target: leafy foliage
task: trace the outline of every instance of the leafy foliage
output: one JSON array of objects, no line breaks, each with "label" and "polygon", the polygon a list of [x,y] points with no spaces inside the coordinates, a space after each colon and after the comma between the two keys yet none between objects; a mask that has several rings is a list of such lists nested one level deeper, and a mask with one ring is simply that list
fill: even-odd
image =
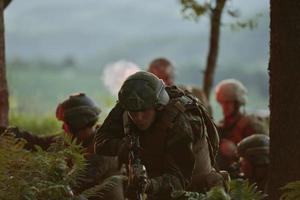
[{"label": "leafy foliage", "polygon": [[207,191],[207,199],[212,200],[228,200],[232,199],[230,197],[225,191],[223,187],[216,187],[212,188],[208,193]]},{"label": "leafy foliage", "polygon": [[294,181],[296,182],[291,182],[289,183],[285,186],[280,189],[284,191],[284,192],[280,198],[280,200],[295,200],[300,199],[300,181]]},{"label": "leafy foliage", "polygon": [[230,181],[230,189],[228,193],[227,194],[223,187],[215,187],[213,188],[205,194],[202,194],[194,192],[187,192],[177,191],[171,195],[175,198],[173,199],[182,200],[262,200],[267,196],[258,191],[256,186],[253,184],[251,184],[247,181],[239,179],[234,180]]},{"label": "leafy foliage", "polygon": [[[196,0],[180,0],[181,5],[182,7],[181,11],[183,15],[184,18],[196,21],[197,22],[201,16],[205,15],[206,13],[210,13],[214,8],[213,3],[210,1],[206,1],[202,3],[200,3]],[[238,31],[242,29],[248,28],[252,30],[258,26],[258,21],[261,16],[262,18],[262,13],[257,13],[255,16],[248,19],[243,19],[245,20],[239,19],[241,18],[241,14],[239,10],[240,9],[233,9],[229,6],[226,13],[231,17],[236,19],[237,20],[229,24],[229,27],[234,31]]]},{"label": "leafy foliage", "polygon": [[0,136],[0,199],[29,200],[38,200],[42,199],[55,200],[59,199],[64,200],[74,200],[79,198],[74,196],[70,188],[74,185],[77,178],[84,170],[85,164],[81,147],[70,140],[61,141],[54,144],[50,148],[48,152],[44,151],[37,147],[35,152],[29,152],[23,148],[26,142],[24,140],[15,138],[9,134],[4,134]]},{"label": "leafy foliage", "polygon": [[257,186],[255,184],[251,184],[247,181],[241,179],[237,179],[230,182],[230,189],[229,193],[231,197],[232,200],[262,200],[267,196],[261,192],[257,190]]},{"label": "leafy foliage", "polygon": [[[259,18],[263,17],[262,16],[262,13],[257,13],[254,17],[244,20],[238,20],[230,24],[230,26],[231,30],[236,31],[238,31],[242,29],[249,28],[251,30],[252,30],[258,26],[258,22]],[[233,17],[235,17],[234,15]]]},{"label": "leafy foliage", "polygon": [[191,19],[195,21],[198,21],[199,17],[203,15],[208,11],[211,9],[210,4],[208,3],[199,4],[196,0],[180,0],[182,7],[181,11],[183,15],[186,19]]}]

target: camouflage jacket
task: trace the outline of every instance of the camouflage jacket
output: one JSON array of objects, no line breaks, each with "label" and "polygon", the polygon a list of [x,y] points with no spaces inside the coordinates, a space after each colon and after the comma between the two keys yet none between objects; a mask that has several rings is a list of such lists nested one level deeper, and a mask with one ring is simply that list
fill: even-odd
[{"label": "camouflage jacket", "polygon": [[[142,163],[146,166],[147,172],[151,181],[153,190],[147,195],[152,199],[165,199],[171,190],[181,190],[185,189],[190,185],[197,159],[193,147],[198,141],[207,144],[206,133],[206,128],[204,120],[201,116],[196,116],[183,105],[192,103],[190,98],[184,95],[173,95],[171,90],[167,90],[171,98],[170,103],[161,111],[157,111],[157,117],[155,121],[147,131],[140,131],[133,127],[140,137],[142,150],[141,157]],[[128,155],[126,149],[127,146],[126,141],[126,118],[132,124],[125,110],[124,111],[118,103],[111,111],[101,127],[96,134],[96,142],[95,146],[97,155],[119,156],[120,162],[128,163]],[[202,153],[201,157],[207,159],[206,161],[210,167],[208,173],[210,173],[211,167],[211,162],[209,148],[206,144],[206,148],[203,152],[202,148],[195,150]]]},{"label": "camouflage jacket", "polygon": [[47,150],[50,146],[53,143],[57,140],[59,136],[57,135],[50,136],[46,136],[40,137],[42,136],[37,136],[33,134],[26,131],[20,130],[19,128],[15,127],[0,127],[0,135],[6,132],[9,133],[14,134],[16,138],[21,138],[25,140],[26,140],[27,143],[26,143],[24,148],[28,150],[35,150],[35,146],[39,146],[40,147],[44,150]]}]

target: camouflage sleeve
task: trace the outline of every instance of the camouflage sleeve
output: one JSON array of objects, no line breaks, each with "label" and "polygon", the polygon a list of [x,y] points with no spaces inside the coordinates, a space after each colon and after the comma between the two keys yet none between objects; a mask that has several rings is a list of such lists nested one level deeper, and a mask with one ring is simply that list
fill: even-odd
[{"label": "camouflage sleeve", "polygon": [[164,175],[151,179],[152,187],[152,194],[167,194],[175,190],[184,190],[190,182],[195,161],[194,155],[192,151],[192,146],[193,138],[191,126],[183,113],[182,115],[179,115],[175,121],[173,128],[169,132],[169,136],[167,142],[167,153],[165,159]]},{"label": "camouflage sleeve", "polygon": [[39,146],[40,147],[44,150],[47,150],[50,146],[52,144],[55,142],[56,142],[58,136],[57,135],[51,136],[37,136],[33,134],[26,131],[23,131],[16,127],[9,127],[4,131],[14,134],[16,138],[21,138],[26,140],[26,144],[25,144],[24,148],[28,150],[36,150],[35,147],[35,146]]},{"label": "camouflage sleeve", "polygon": [[122,117],[124,110],[117,104],[111,111],[100,128],[97,131],[95,137],[95,152],[100,155],[109,156],[117,156],[119,152],[120,148],[124,142],[123,139],[124,138],[123,121]]},{"label": "camouflage sleeve", "polygon": [[102,183],[107,178],[113,175],[119,174],[118,165],[118,163],[116,157],[112,157],[100,156],[96,154],[93,155],[87,159],[86,163],[86,167],[82,174],[79,176],[74,187],[72,187],[73,192],[77,194],[79,194],[85,190],[93,187]]}]

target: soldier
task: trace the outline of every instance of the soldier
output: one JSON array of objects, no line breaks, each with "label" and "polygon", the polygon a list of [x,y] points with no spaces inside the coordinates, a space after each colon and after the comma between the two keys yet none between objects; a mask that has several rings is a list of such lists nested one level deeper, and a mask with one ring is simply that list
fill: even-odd
[{"label": "soldier", "polygon": [[243,84],[239,81],[234,79],[228,79],[222,81],[217,85],[215,90],[216,98],[217,102],[221,105],[224,117],[217,125],[220,138],[220,154],[218,157],[218,164],[221,169],[228,170],[230,165],[237,159],[236,150],[236,144],[246,137],[254,133],[266,133],[264,123],[262,119],[256,116],[252,115],[247,115],[243,109],[246,104],[247,100],[247,90]]},{"label": "soldier", "polygon": [[[56,115],[57,119],[63,121],[63,130],[73,139],[77,139],[78,143],[82,143],[82,146],[87,149],[86,156],[94,153],[94,135],[95,125],[98,120],[98,117],[101,111],[95,104],[92,100],[83,93],[79,93],[70,96],[69,98],[62,103],[59,104],[56,110]],[[9,132],[14,134],[16,138],[24,138],[27,142],[25,148],[29,150],[35,150],[35,145],[40,146],[43,150],[47,150],[51,144],[55,143],[61,136],[57,135],[51,136],[40,137],[26,131],[22,131],[16,127],[0,127],[0,133]]]},{"label": "soldier", "polygon": [[[119,174],[117,158],[113,157],[105,157],[94,154],[94,140],[96,129],[101,126],[97,124],[99,115],[101,111],[92,100],[83,93],[78,93],[72,95],[67,99],[58,105],[56,111],[56,115],[57,119],[63,121],[63,128],[66,134],[70,135],[72,139],[76,139],[76,141],[82,145],[85,149],[84,155],[87,161],[87,166],[83,176],[79,178],[77,185],[73,189],[76,194],[80,194],[84,190],[92,187],[103,182],[105,178],[109,177],[112,175]],[[105,197],[113,200],[118,199],[123,199],[123,195],[121,186],[123,186],[121,182],[115,186],[117,187],[111,188],[112,191],[108,191]],[[92,199],[98,199],[95,195],[95,198],[89,198]],[[112,194],[113,191],[117,193]]]},{"label": "soldier", "polygon": [[[83,152],[87,162],[86,168],[84,172],[77,181],[76,186],[72,189],[75,194],[79,194],[83,191],[96,185],[103,183],[104,179],[113,175],[119,174],[117,158],[99,156],[94,153],[94,138],[96,129],[99,128],[98,121],[99,115],[101,111],[92,100],[83,93],[78,93],[72,95],[67,99],[58,105],[56,111],[56,115],[57,119],[63,122],[63,129],[65,133],[82,145],[85,151]],[[54,143],[63,138],[58,135],[53,136],[39,137],[25,131],[21,131],[17,128],[8,128],[8,129],[0,127],[0,134],[6,131],[14,134],[18,138],[22,138],[27,141],[25,148],[29,150],[35,150],[35,145],[39,146],[43,149],[46,150]],[[113,200],[123,200],[123,181],[121,176],[116,176],[114,180],[114,185],[110,190],[112,191],[105,191],[102,199],[105,198]],[[90,200],[98,200],[102,198],[94,197],[88,199]]]},{"label": "soldier", "polygon": [[[174,74],[175,68],[172,63],[168,60],[164,58],[158,58],[153,60],[150,64],[148,68],[148,72],[150,72],[154,74],[160,79],[162,79],[167,86],[170,86],[174,85],[174,80],[175,76]],[[211,116],[212,112],[211,106],[207,98],[202,89],[188,85],[179,85],[179,89],[180,88],[193,95],[199,99],[203,104]]]},{"label": "soldier", "polygon": [[[202,106],[198,105],[198,101],[191,96],[185,94],[174,86],[166,88],[164,82],[151,73],[145,72],[137,72],[126,79],[121,88],[118,95],[118,101],[96,134],[96,152],[101,155],[119,156],[120,163],[128,163],[128,138],[133,135],[139,138],[141,163],[145,165],[148,176],[147,178],[141,174],[135,175],[134,179],[138,180],[142,179],[145,184],[145,191],[147,194],[147,199],[169,199],[170,193],[174,190],[185,190],[191,184],[190,190],[203,191],[214,185],[222,184],[222,177],[213,169],[214,159],[218,146],[218,137],[215,126],[211,119],[205,111]],[[135,181],[128,187],[137,189],[140,181]]]},{"label": "soldier", "polygon": [[63,124],[62,127],[66,134],[68,134],[72,139],[76,139],[79,144],[80,142],[85,149],[86,147],[86,157],[94,154],[94,137],[96,128],[96,124],[98,120],[99,115],[101,111],[99,107],[97,107],[93,101],[83,93],[77,93],[69,96],[69,98],[58,105],[56,111],[56,118],[64,123]]},{"label": "soldier", "polygon": [[243,139],[237,146],[238,154],[240,158],[239,163],[240,161],[240,170],[243,174],[245,178],[249,179],[250,183],[256,183],[259,189],[266,192],[267,180],[269,174],[268,169],[270,161],[269,154],[269,144],[270,146],[269,136],[262,134],[254,134],[250,136]]},{"label": "soldier", "polygon": [[17,127],[0,127],[0,135],[3,134],[8,133],[15,134],[13,135],[17,138],[21,138],[27,141],[26,142],[25,146],[23,147],[28,150],[34,151],[36,150],[35,146],[38,146],[44,150],[47,150],[50,146],[52,144],[57,141],[57,139],[60,137],[57,135],[45,136],[43,137],[37,136],[27,131],[21,130]]}]

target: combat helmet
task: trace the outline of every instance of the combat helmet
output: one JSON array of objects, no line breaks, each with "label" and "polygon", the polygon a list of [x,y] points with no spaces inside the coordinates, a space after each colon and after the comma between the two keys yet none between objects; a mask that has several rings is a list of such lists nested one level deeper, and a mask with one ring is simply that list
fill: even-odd
[{"label": "combat helmet", "polygon": [[215,91],[216,99],[220,104],[220,102],[229,101],[236,101],[241,105],[245,105],[247,101],[247,90],[245,86],[239,81],[235,79],[228,79],[221,81],[216,87]]},{"label": "combat helmet", "polygon": [[92,100],[83,93],[78,93],[70,95],[68,99],[59,104],[56,110],[56,118],[66,123],[72,131],[77,131],[90,125],[92,125],[96,123],[101,110]]},{"label": "combat helmet", "polygon": [[158,108],[167,105],[170,99],[168,94],[165,89],[165,85],[162,80],[153,74],[145,71],[140,71],[128,77],[123,84],[118,94],[118,101],[123,108],[128,111],[142,111],[153,108]]},{"label": "combat helmet", "polygon": [[247,159],[252,163],[255,165],[262,165],[269,164],[270,160],[269,157],[269,147],[270,143],[269,136],[268,136],[264,134],[254,134],[252,135],[247,137],[242,140],[237,146],[238,153],[240,157],[243,157]]}]

